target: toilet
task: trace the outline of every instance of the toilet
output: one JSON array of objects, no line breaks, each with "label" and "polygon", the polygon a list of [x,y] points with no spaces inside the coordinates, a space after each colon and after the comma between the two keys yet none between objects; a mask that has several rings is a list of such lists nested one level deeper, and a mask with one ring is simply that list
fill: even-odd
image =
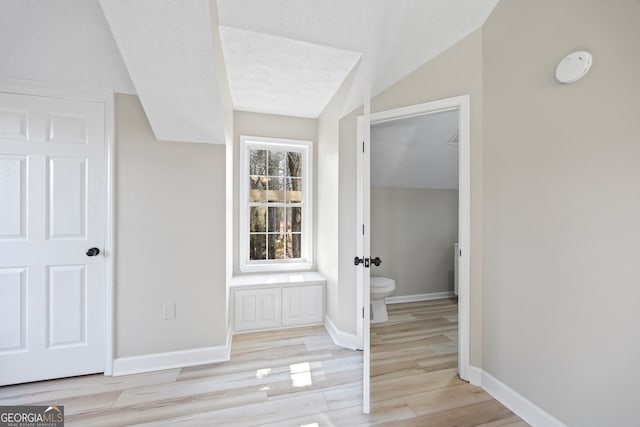
[{"label": "toilet", "polygon": [[386,305],[385,298],[389,296],[394,292],[396,288],[394,279],[383,277],[371,276],[370,283],[371,315],[371,323],[378,323],[388,321],[388,315]]}]

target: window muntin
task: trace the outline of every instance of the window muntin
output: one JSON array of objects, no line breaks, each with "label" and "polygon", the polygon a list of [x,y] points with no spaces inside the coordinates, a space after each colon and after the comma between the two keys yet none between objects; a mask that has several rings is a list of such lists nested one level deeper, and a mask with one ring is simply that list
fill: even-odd
[{"label": "window muntin", "polygon": [[240,269],[244,271],[257,271],[285,269],[286,267],[310,268],[311,220],[310,186],[311,176],[311,143],[306,141],[279,140],[263,138],[241,137],[241,154],[244,159],[241,174],[241,203],[240,209],[244,219],[240,237],[241,241],[241,262]]}]

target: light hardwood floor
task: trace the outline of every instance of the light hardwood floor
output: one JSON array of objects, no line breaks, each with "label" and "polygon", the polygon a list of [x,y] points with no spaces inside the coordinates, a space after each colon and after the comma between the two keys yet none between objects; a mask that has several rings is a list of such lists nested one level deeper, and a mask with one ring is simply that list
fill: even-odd
[{"label": "light hardwood floor", "polygon": [[[388,417],[388,421],[380,424],[384,426],[418,426],[441,427],[501,426],[520,427],[528,425],[480,388],[461,381],[457,375],[457,303],[452,299],[388,305],[389,321],[371,326],[371,397],[373,413],[377,422]],[[395,414],[387,410],[393,403]]]},{"label": "light hardwood floor", "polygon": [[362,353],[344,349],[335,345],[322,326],[237,335],[233,339],[232,358],[229,362],[120,377],[89,376],[4,387],[0,388],[0,405],[19,404],[61,404],[65,406],[66,423],[70,426],[171,425],[207,426],[303,426],[307,427],[391,425],[404,426],[527,426],[508,410],[479,389],[457,379],[455,372],[456,311],[454,301],[444,301],[390,305],[390,322],[372,326],[372,415],[361,414],[362,390]]}]

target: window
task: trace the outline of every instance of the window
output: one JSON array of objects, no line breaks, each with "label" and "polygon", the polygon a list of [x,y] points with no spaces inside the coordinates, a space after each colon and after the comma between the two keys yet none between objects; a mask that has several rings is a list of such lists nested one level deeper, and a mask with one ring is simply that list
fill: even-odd
[{"label": "window", "polygon": [[301,269],[309,269],[312,265],[311,253],[312,227],[311,186],[312,168],[312,143],[308,141],[285,140],[242,136],[240,140],[241,159],[240,178],[240,271],[271,271]]}]

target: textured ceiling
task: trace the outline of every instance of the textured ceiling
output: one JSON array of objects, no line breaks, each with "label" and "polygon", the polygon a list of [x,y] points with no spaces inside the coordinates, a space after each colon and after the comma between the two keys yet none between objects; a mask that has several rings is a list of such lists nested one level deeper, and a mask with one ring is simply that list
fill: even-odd
[{"label": "textured ceiling", "polygon": [[[160,139],[202,142],[224,142],[222,117],[228,116],[227,97],[219,95],[230,92],[233,109],[317,118],[355,65],[357,72],[342,110],[344,115],[362,105],[369,95],[374,96],[398,81],[481,26],[499,0],[278,0],[99,0],[134,85],[156,135]],[[217,46],[219,36],[224,57]]]},{"label": "textured ceiling", "polygon": [[216,29],[212,23],[208,0],[100,0],[100,3],[156,137],[162,140],[221,143],[225,142],[219,89],[216,75],[215,54],[212,33]]},{"label": "textured ceiling", "polygon": [[[362,66],[343,110],[346,114],[363,104],[364,91],[369,91],[372,96],[378,94],[482,25],[499,0],[492,0],[354,0],[217,0],[219,24],[357,52],[363,54]],[[292,97],[296,88],[290,87]],[[236,85],[231,76],[231,86]],[[234,55],[244,55],[241,51]]]},{"label": "textured ceiling", "polygon": [[233,103],[236,110],[313,118],[317,118],[331,99],[344,79],[360,58],[360,54],[336,48],[224,26],[219,28]]},{"label": "textured ceiling", "polygon": [[375,186],[406,188],[458,189],[458,145],[454,145],[458,129],[458,110],[425,115],[375,124],[371,128],[371,183]]},{"label": "textured ceiling", "polygon": [[126,93],[136,93],[97,0],[60,0],[52,1],[30,0],[10,1],[0,1],[0,79],[16,79],[95,88],[103,88]]}]

